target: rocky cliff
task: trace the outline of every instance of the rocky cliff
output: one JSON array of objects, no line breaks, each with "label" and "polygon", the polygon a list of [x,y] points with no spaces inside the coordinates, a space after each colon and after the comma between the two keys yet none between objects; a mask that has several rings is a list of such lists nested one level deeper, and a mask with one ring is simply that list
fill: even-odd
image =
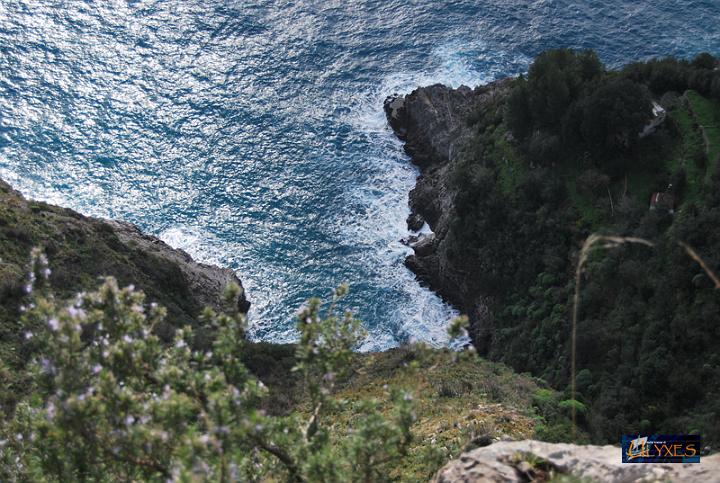
[{"label": "rocky cliff", "polygon": [[[598,93],[591,81],[561,108],[551,106],[555,89],[565,92],[562,82],[535,80],[548,58],[574,56],[562,50],[537,57],[532,80],[504,80],[473,89],[432,86],[387,99],[385,106],[388,122],[421,172],[410,198],[409,228],[417,229],[427,222],[433,234],[412,236],[408,241],[414,252],[405,263],[426,284],[470,317],[470,335],[479,355],[508,364],[519,373],[529,372],[570,396],[572,344],[570,334],[575,332],[575,399],[587,410],[580,423],[594,441],[616,443],[618,434],[652,428],[700,432],[713,443],[718,437],[718,313],[717,291],[702,267],[681,248],[690,245],[704,260],[704,266],[717,273],[720,168],[718,143],[713,143],[710,157],[700,127],[720,119],[720,103],[708,93],[688,92],[685,102],[665,105],[667,120],[652,134],[602,154],[594,148],[604,129],[623,119],[644,119],[644,107],[625,102],[627,88],[652,93],[658,100],[674,98],[666,83],[655,82],[669,75],[650,62],[611,72],[599,67],[597,78],[606,88]],[[591,233],[618,234],[629,240],[651,240],[652,248],[631,243],[594,247],[581,281],[576,329],[571,329],[578,250]],[[648,201],[656,193],[669,193],[676,210],[649,209]],[[640,132],[633,120],[626,134],[633,137]],[[585,126],[582,136],[574,132],[580,122]],[[696,360],[703,360],[703,370],[697,368]],[[678,84],[681,91],[693,84]],[[678,71],[690,67],[678,63]],[[702,122],[693,121],[703,112]]]},{"label": "rocky cliff", "polygon": [[[18,337],[19,332],[15,326],[22,297],[30,251],[35,246],[42,247],[47,254],[52,272],[50,281],[56,291],[65,295],[96,286],[98,277],[115,276],[121,285],[133,284],[145,292],[149,300],[159,303],[168,309],[168,320],[176,326],[196,323],[197,316],[206,305],[218,310],[228,309],[223,302],[223,290],[229,282],[241,283],[233,271],[196,262],[184,251],[172,248],[158,238],[144,234],[131,223],[87,217],[72,210],[29,200],[0,179],[0,327],[3,339]],[[250,304],[242,293],[234,303],[241,312],[247,312]],[[169,336],[173,327],[162,328],[163,336]]]},{"label": "rocky cliff", "polygon": [[473,138],[475,132],[471,124],[471,118],[475,113],[495,106],[509,91],[512,80],[506,79],[473,89],[464,86],[454,89],[441,85],[418,88],[406,96],[394,96],[387,99],[384,105],[389,124],[399,138],[405,142],[404,149],[410,155],[412,162],[420,168],[421,173],[409,197],[411,212],[408,222],[409,229],[418,230],[426,221],[433,233],[427,236],[411,239],[410,245],[415,253],[407,258],[406,264],[417,276],[422,283],[426,284],[463,312],[470,315],[474,326],[482,325],[477,322],[490,316],[488,306],[490,301],[471,284],[472,277],[467,276],[461,263],[455,263],[449,255],[449,239],[455,193],[452,180],[458,156],[467,149]]}]

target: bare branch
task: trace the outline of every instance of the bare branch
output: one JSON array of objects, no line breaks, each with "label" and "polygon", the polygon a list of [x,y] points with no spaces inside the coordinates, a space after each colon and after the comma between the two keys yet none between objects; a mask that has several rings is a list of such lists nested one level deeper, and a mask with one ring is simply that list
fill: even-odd
[{"label": "bare branch", "polygon": [[684,242],[681,241],[677,243],[682,247],[683,247],[689,256],[698,263],[701,267],[712,280],[716,288],[720,290],[720,280],[716,274],[709,268],[705,262],[694,249]]},{"label": "bare branch", "polygon": [[[597,244],[601,244],[599,247],[609,249],[614,248],[626,243],[632,243],[644,245],[650,247],[654,247],[654,243],[646,239],[634,237],[626,237],[591,234],[585,241],[582,247],[575,275],[575,289],[573,307],[571,343],[571,397],[575,402],[576,396],[576,348],[577,326],[581,283],[583,270],[590,253]],[[571,408],[572,420],[572,440],[575,441],[576,435],[576,407],[574,403]]]},{"label": "bare branch", "polygon": [[295,482],[300,483],[304,481],[294,460],[290,455],[280,448],[263,440],[263,439],[257,436],[253,438],[258,447],[270,454],[274,456],[285,466],[289,473],[289,480]]}]

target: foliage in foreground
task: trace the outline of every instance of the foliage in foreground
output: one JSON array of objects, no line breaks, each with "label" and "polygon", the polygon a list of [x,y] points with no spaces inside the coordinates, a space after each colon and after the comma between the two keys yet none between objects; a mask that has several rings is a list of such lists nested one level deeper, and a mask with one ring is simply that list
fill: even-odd
[{"label": "foliage in foreground", "polygon": [[[344,404],[333,394],[336,381],[343,376],[361,333],[359,323],[351,314],[335,315],[335,304],[346,292],[345,286],[336,290],[332,304],[323,312],[320,301],[313,298],[297,317],[301,340],[297,347],[295,370],[303,377],[310,407],[308,419],[294,413],[287,416],[271,416],[260,408],[268,389],[244,367],[237,356],[246,342],[244,335],[244,317],[238,313],[226,315],[206,310],[200,322],[214,329],[211,350],[195,350],[195,333],[189,326],[177,331],[173,344],[163,344],[152,329],[164,319],[165,309],[154,304],[146,305],[143,293],[129,287],[120,289],[114,279],[107,278],[97,291],[81,293],[68,303],[56,300],[47,284],[49,273],[45,256],[35,250],[27,291],[30,295],[21,319],[35,356],[29,370],[33,397],[16,405],[14,415],[0,426],[0,481],[105,481],[130,480],[168,481],[285,479],[289,481],[384,481],[388,465],[402,456],[411,440],[410,427],[414,420],[412,396],[393,391],[394,407],[389,415],[382,415],[370,401],[342,435],[330,431],[326,414]],[[228,296],[232,298],[239,287],[228,287]]]}]

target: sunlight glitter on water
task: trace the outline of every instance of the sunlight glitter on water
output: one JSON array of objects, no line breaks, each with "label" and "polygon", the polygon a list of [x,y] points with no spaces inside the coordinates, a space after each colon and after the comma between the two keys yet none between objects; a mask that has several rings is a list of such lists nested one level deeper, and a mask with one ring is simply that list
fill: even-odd
[{"label": "sunlight glitter on water", "polygon": [[239,272],[252,302],[250,334],[257,340],[293,341],[295,310],[311,295],[325,296],[342,281],[352,285],[345,307],[357,310],[370,332],[363,349],[383,349],[412,339],[445,344],[445,326],[455,312],[430,291],[420,286],[402,263],[409,250],[398,241],[406,236],[407,196],[417,174],[386,124],[381,105],[387,95],[435,82],[473,85],[523,71],[538,51],[556,46],[596,47],[609,66],[654,55],[689,55],[720,48],[716,9],[706,1],[679,5],[672,1],[596,2],[419,1],[297,2],[156,1],[152,2],[31,1],[0,1],[0,175],[27,195],[72,208],[89,215],[122,218],[186,251],[201,261],[227,266]]}]

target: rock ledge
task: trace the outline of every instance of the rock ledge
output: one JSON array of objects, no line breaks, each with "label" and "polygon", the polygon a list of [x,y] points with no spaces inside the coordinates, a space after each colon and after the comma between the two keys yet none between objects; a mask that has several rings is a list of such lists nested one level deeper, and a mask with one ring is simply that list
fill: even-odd
[{"label": "rock ledge", "polygon": [[437,483],[461,482],[466,483],[547,481],[561,475],[568,475],[581,481],[619,483],[669,481],[688,483],[701,483],[720,482],[720,454],[702,457],[700,463],[690,464],[622,464],[621,459],[621,448],[609,445],[603,446],[580,445],[523,440],[519,441],[503,441],[462,454],[459,458],[450,462],[438,472],[433,481]]}]

